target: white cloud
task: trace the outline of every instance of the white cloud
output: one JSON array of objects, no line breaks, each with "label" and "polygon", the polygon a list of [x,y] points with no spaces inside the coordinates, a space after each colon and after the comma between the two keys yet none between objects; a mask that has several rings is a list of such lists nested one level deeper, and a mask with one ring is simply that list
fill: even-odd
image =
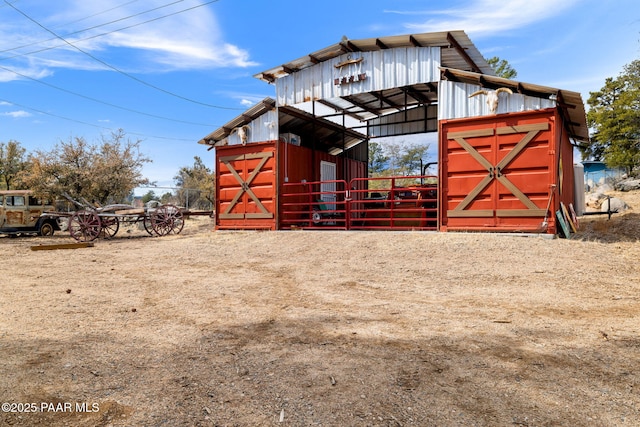
[{"label": "white cloud", "polygon": [[464,7],[441,10],[417,12],[399,11],[386,11],[390,13],[418,15],[438,16],[421,22],[407,23],[406,27],[416,32],[428,32],[458,30],[463,30],[469,34],[477,35],[488,35],[519,28],[558,14],[570,7],[579,0],[567,0],[559,3],[555,0],[512,0],[508,1],[500,0],[475,0],[467,2]]},{"label": "white cloud", "polygon": [[23,118],[32,116],[32,114],[28,112],[22,110],[18,110],[18,111],[7,112],[5,113],[1,113],[2,116],[6,116],[16,118]]},{"label": "white cloud", "polygon": [[[164,0],[150,0],[124,3],[119,0],[105,0],[98,2],[89,2],[85,0],[62,0],[55,2],[16,3],[15,7],[80,49],[118,68],[131,72],[183,69],[201,69],[227,67],[246,67],[255,65],[247,51],[225,41],[211,6],[196,7],[204,3],[199,0],[184,0],[168,7]],[[12,62],[31,67],[34,73],[49,68],[104,69],[104,66],[28,20],[10,7],[0,8],[0,49],[2,58],[12,58]],[[0,70],[0,81],[12,80],[16,78]],[[10,62],[5,59],[2,64],[9,67]]]}]

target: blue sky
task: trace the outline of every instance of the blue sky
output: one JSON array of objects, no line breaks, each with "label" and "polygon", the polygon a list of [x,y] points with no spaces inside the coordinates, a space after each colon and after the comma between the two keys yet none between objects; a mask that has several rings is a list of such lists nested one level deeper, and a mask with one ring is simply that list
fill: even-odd
[{"label": "blue sky", "polygon": [[625,64],[640,58],[640,5],[637,0],[473,0],[458,1],[418,0],[324,0],[320,2],[232,0],[55,0],[0,0],[0,141],[18,140],[27,150],[50,150],[56,143],[80,136],[93,142],[121,127],[132,140],[142,139],[142,152],[154,161],[144,167],[144,175],[161,186],[171,185],[179,167],[193,165],[193,156],[200,156],[213,167],[213,153],[196,142],[266,96],[275,97],[275,88],[252,76],[340,41],[342,35],[352,39],[449,30],[464,30],[485,57],[497,56],[508,61],[519,72],[516,80],[580,92],[586,104],[589,92],[599,90],[607,77],[617,77]]}]

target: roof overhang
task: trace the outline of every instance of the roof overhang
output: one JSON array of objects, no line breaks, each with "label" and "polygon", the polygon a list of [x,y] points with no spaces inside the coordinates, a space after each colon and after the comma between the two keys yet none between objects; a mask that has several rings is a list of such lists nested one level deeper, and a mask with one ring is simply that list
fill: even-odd
[{"label": "roof overhang", "polygon": [[455,81],[481,86],[490,89],[496,89],[500,87],[505,87],[510,89],[519,94],[546,99],[555,99],[556,103],[562,114],[571,137],[575,140],[583,142],[589,141],[589,133],[586,121],[586,115],[583,101],[580,93],[544,86],[521,82],[499,77],[464,71],[457,69],[441,67],[442,80]]},{"label": "roof overhang", "polygon": [[365,52],[404,47],[441,47],[441,66],[491,75],[496,74],[463,30],[452,31],[402,35],[353,40],[343,37],[342,41],[297,59],[254,75],[254,77],[272,84],[277,79],[350,52]]},{"label": "roof overhang", "polygon": [[[310,113],[291,106],[278,107],[278,123],[280,133],[288,132],[300,135],[313,134],[316,143],[328,150],[349,148],[367,139],[366,135]],[[226,140],[234,129],[248,124],[270,111],[276,109],[276,101],[268,97],[200,140],[199,144],[208,145],[210,150],[216,146],[224,145]]]}]

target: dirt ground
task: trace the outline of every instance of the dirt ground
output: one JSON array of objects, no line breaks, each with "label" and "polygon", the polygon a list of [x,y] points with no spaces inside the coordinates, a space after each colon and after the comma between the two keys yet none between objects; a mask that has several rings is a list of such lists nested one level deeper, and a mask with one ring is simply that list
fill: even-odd
[{"label": "dirt ground", "polygon": [[123,230],[112,240],[97,240],[94,247],[71,250],[31,251],[31,245],[73,242],[65,233],[47,238],[0,238],[0,426],[640,426],[640,211],[640,193],[620,194],[635,209],[621,215],[584,217],[579,235],[572,240],[471,233],[292,231],[288,232],[213,232],[211,218],[188,219],[182,235],[150,238],[135,228]]}]

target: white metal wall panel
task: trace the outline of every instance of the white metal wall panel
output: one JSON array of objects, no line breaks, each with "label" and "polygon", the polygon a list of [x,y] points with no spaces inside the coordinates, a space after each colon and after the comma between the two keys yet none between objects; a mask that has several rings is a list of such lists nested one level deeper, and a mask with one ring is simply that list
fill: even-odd
[{"label": "white metal wall panel", "polygon": [[[368,122],[368,133],[370,137],[374,137],[395,136],[403,134],[410,134],[430,132],[437,132],[437,106],[433,105],[432,106],[416,108],[392,114],[375,119]],[[406,118],[407,122],[403,122]]]},{"label": "white metal wall panel", "polygon": [[[283,77],[276,80],[276,96],[278,105],[293,105],[314,100],[327,99],[415,84],[439,81],[440,47],[404,47],[377,51],[361,52],[355,52],[343,55]],[[356,76],[362,73],[366,74],[366,79],[344,84],[335,84],[335,79],[347,76]],[[348,59],[364,58],[360,63],[347,65],[341,68],[334,67]]]},{"label": "white metal wall panel", "polygon": [[[470,95],[476,91],[482,89],[481,86],[457,82],[445,81],[440,81],[438,94],[439,110],[438,119],[453,119],[487,115],[491,114],[486,103],[486,96],[481,94],[469,99]],[[556,106],[555,101],[548,99],[532,97],[516,93],[510,95],[502,92],[499,96],[499,101],[497,113],[499,114],[511,112],[517,112],[552,108]]]},{"label": "white metal wall panel", "polygon": [[[247,140],[247,143],[270,141],[278,139],[278,115],[276,110],[268,112],[252,121],[248,124],[249,128]],[[228,145],[238,145],[242,143],[240,138],[236,132],[233,132],[227,137]]]},{"label": "white metal wall panel", "polygon": [[[324,182],[327,181],[336,181],[336,164],[331,162],[321,161],[321,176],[320,174],[321,185],[320,192],[321,190],[320,200],[328,202],[336,202],[336,182]],[[331,209],[336,209],[332,205]]]}]

